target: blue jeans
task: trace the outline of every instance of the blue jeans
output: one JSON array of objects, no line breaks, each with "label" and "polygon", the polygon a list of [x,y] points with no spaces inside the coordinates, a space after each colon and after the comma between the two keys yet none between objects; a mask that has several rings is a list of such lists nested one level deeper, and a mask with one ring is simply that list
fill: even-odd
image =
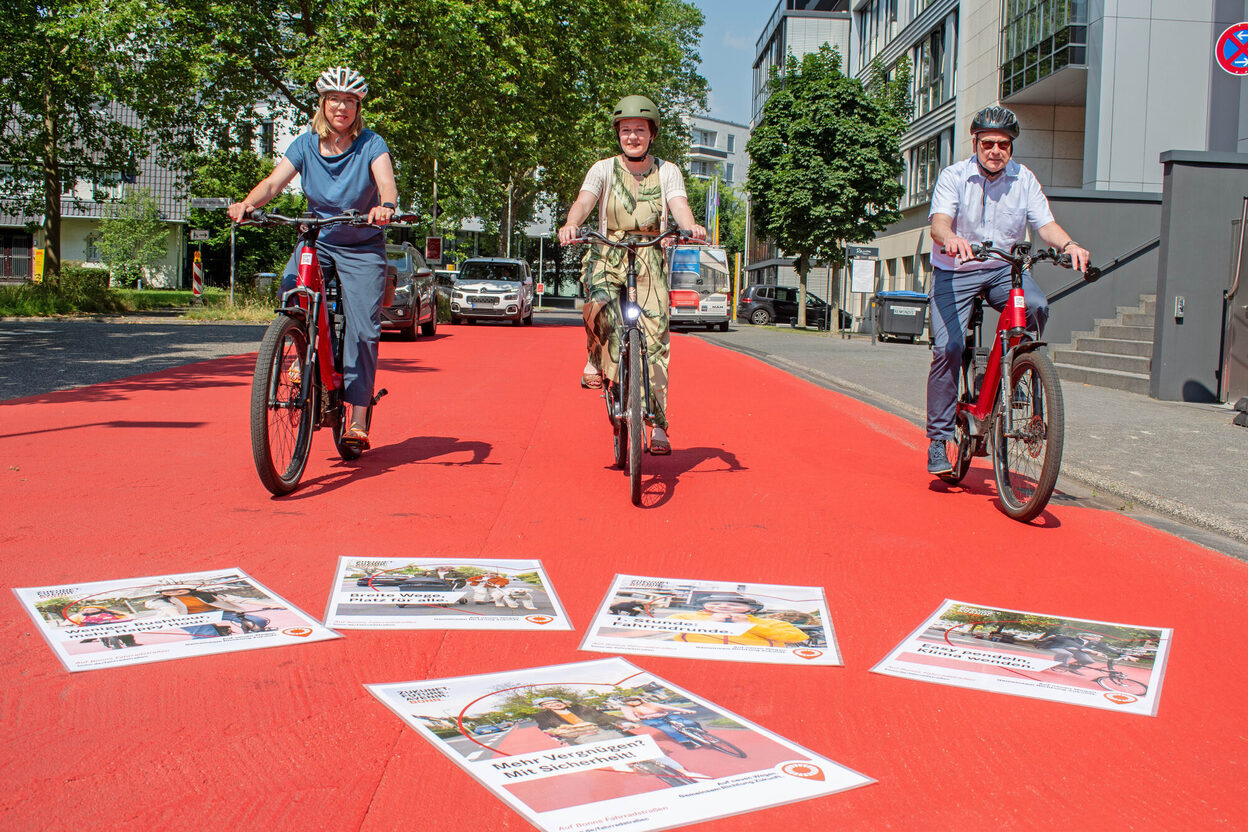
[{"label": "blue jeans", "polygon": [[[987,289],[988,303],[999,312],[1006,304],[1011,283],[1011,268],[1008,264],[1001,267],[965,272],[948,271],[936,267],[930,298],[933,353],[927,386],[927,412],[926,435],[931,440],[950,440],[954,434],[958,380],[965,343],[965,332],[969,321],[973,299],[982,290]],[[1041,335],[1048,316],[1048,300],[1027,272],[1023,272],[1023,280],[1028,328]]]},{"label": "blue jeans", "polygon": [[676,722],[680,724],[695,728],[699,727],[698,723],[687,717],[673,714],[669,717],[657,717],[642,719],[642,723],[650,727],[656,728],[665,733],[668,737],[677,742],[688,742],[692,741],[689,737],[683,734],[669,722]]},{"label": "blue jeans", "polygon": [[[336,270],[341,287],[342,311],[345,317],[343,352],[344,401],[356,406],[367,407],[372,401],[380,335],[380,314],[387,264],[383,239],[379,235],[377,242],[359,246],[337,246],[318,241],[316,251],[324,275]],[[298,257],[303,245],[299,243],[284,269],[281,289],[283,293],[297,285]]]}]

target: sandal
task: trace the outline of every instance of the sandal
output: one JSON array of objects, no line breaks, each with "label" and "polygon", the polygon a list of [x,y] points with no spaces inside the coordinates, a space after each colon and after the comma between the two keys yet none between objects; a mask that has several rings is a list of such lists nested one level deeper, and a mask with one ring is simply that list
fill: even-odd
[{"label": "sandal", "polygon": [[651,437],[649,451],[651,455],[671,455],[671,445],[665,431],[661,428],[656,428]]},{"label": "sandal", "polygon": [[582,373],[581,386],[584,389],[602,389],[602,379],[600,373]]},{"label": "sandal", "polygon": [[357,426],[350,426],[343,434],[341,440],[343,444],[360,448],[362,450],[368,450],[370,446],[367,432],[363,429]]}]

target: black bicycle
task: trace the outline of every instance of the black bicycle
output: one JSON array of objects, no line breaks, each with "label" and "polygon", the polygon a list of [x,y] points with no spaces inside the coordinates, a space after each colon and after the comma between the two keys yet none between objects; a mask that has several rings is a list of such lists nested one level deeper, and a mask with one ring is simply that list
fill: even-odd
[{"label": "black bicycle", "polygon": [[[1105,674],[1092,680],[1100,687],[1108,691],[1126,693],[1138,696],[1143,696],[1147,694],[1148,686],[1142,682],[1131,678],[1115,667],[1116,659],[1107,657],[1105,669],[1089,665],[1085,666],[1092,671]],[[1072,668],[1064,663],[1055,666],[1053,670],[1079,675],[1078,668]]]},{"label": "black bicycle", "polygon": [[[282,302],[261,343],[254,372],[250,410],[252,455],[262,484],[274,495],[285,495],[298,487],[309,455],[313,431],[330,426],[337,451],[343,460],[357,459],[365,448],[343,437],[348,425],[342,370],[345,321],[341,298],[341,284],[335,273],[323,276],[315,246],[321,230],[338,225],[368,225],[367,216],[354,212],[320,219],[312,215],[292,218],[257,210],[242,224],[266,226],[299,225],[301,250],[297,285],[283,295]],[[371,424],[373,406],[388,392],[384,388],[374,394],[365,414],[366,430]]]},{"label": "black bicycle", "polygon": [[616,377],[604,385],[603,395],[613,432],[614,465],[618,468],[626,468],[629,474],[631,502],[637,506],[641,501],[641,455],[645,446],[644,423],[654,418],[650,397],[649,370],[641,324],[642,311],[638,303],[636,277],[636,255],[641,249],[658,245],[669,239],[678,244],[698,242],[687,232],[674,227],[656,236],[629,235],[616,242],[592,228],[581,227],[571,244],[594,243],[624,250],[627,256],[626,284],[621,288],[617,332],[620,356]]}]

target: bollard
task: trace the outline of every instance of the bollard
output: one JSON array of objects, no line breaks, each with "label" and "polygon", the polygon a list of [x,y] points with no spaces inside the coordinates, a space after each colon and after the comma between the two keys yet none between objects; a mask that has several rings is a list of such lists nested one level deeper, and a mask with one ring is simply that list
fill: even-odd
[{"label": "bollard", "polygon": [[192,291],[191,306],[204,306],[203,291],[203,271],[200,251],[195,251],[193,258],[192,281]]}]

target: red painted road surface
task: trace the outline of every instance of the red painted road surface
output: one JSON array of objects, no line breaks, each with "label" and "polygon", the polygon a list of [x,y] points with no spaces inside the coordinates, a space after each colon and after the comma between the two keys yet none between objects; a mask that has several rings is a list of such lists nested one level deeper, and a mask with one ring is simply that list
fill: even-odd
[{"label": "red painted road surface", "polygon": [[[809,830],[1085,829],[1202,830],[1248,827],[1248,677],[1241,640],[1248,624],[1245,565],[1112,513],[1060,504],[1027,527],[996,510],[987,468],[972,470],[968,490],[945,488],[923,473],[925,438],[909,423],[688,336],[673,338],[672,457],[649,459],[645,509],[628,504],[626,476],[610,468],[610,438],[600,399],[577,386],[584,338],[576,327],[444,327],[434,339],[383,343],[380,383],[391,391],[374,418],[374,448],[355,464],[338,461],[328,435],[318,432],[302,489],[276,500],[261,488],[249,455],[247,412],[252,356],[235,357],[72,391],[0,403],[0,561],[7,586],[41,586],[238,566],[316,618],[323,614],[338,555],[540,557],[577,627],[584,629],[614,573],[825,586],[845,667],[819,668],[635,657],[637,665],[880,781],[852,792],[701,824],[706,831]],[[480,673],[597,658],[576,650],[582,633],[348,631],[337,641],[67,674],[10,593],[0,596],[3,730],[0,828],[16,830],[195,828],[242,830],[524,830],[524,822],[373,699],[361,685]],[[1151,718],[886,677],[867,671],[945,599],[1175,630],[1158,716]]]}]

